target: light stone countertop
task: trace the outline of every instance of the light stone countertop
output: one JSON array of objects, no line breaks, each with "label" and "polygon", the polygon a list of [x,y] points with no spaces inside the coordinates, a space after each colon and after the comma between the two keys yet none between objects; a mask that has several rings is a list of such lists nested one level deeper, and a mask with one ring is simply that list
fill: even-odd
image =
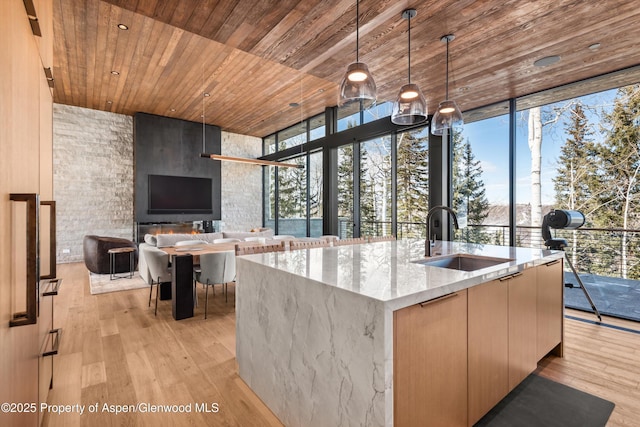
[{"label": "light stone countertop", "polygon": [[322,283],[328,286],[348,291],[383,302],[387,310],[395,310],[474,286],[481,283],[518,272],[526,268],[563,258],[564,252],[526,248],[438,241],[432,249],[433,257],[457,253],[511,259],[512,261],[473,271],[462,271],[423,265],[411,261],[424,259],[424,240],[399,240],[388,242],[382,242],[242,256],[246,260]]}]

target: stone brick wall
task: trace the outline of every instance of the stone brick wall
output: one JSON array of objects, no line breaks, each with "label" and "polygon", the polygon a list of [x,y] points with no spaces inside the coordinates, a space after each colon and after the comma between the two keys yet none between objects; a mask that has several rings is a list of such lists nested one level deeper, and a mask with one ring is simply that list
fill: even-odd
[{"label": "stone brick wall", "polygon": [[[133,145],[133,117],[66,105],[54,104],[53,131],[54,183],[54,198],[57,203],[57,262],[62,263],[83,261],[82,240],[86,233],[134,239],[134,211],[133,184],[134,168]],[[223,230],[247,231],[262,224],[262,168],[256,165],[223,162],[221,166],[222,175],[221,190],[221,220],[217,226]],[[261,155],[262,139],[222,131],[222,154],[243,157],[257,157]]]},{"label": "stone brick wall", "polygon": [[82,244],[84,235],[93,234],[133,239],[133,125],[133,117],[66,105],[54,104],[53,117],[53,154],[54,198],[57,210],[57,261],[61,263],[83,261]]},{"label": "stone brick wall", "polygon": [[[221,219],[220,228],[224,231],[246,231],[262,225],[262,166],[232,162],[221,162]],[[227,133],[222,131],[221,154],[230,156],[254,158],[262,156],[262,139],[243,135]]]}]

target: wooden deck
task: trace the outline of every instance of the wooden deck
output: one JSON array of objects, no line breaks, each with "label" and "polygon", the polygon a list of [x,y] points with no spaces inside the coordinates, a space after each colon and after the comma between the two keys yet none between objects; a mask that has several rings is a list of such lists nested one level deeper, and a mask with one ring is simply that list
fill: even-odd
[{"label": "wooden deck", "polygon": [[[159,301],[157,318],[148,306],[148,288],[97,295],[89,294],[88,273],[83,264],[60,264],[58,276],[64,279],[55,307],[55,326],[64,328],[60,352],[55,358],[54,387],[50,392],[48,402],[53,405],[85,405],[85,413],[81,415],[76,411],[60,415],[47,413],[42,426],[222,426],[281,426],[279,422],[238,376],[235,358],[235,322],[233,288],[229,287],[230,299],[226,305],[219,290],[209,302],[209,319],[204,320],[204,291],[199,287],[199,304],[194,318],[178,321],[172,319],[170,301]],[[617,404],[607,426],[636,426],[640,424],[640,324],[608,318],[603,319],[610,327],[591,324],[596,316],[576,311],[567,311],[567,315],[582,318],[586,321],[567,319],[565,323],[565,358],[548,357],[539,365],[538,374],[612,401]],[[116,415],[103,405],[135,405],[139,403],[148,404],[191,405],[191,413],[123,413]],[[89,405],[99,404],[96,412],[89,412]],[[205,407],[212,412],[196,411],[196,403],[201,409]],[[627,328],[637,332],[613,328]]]}]

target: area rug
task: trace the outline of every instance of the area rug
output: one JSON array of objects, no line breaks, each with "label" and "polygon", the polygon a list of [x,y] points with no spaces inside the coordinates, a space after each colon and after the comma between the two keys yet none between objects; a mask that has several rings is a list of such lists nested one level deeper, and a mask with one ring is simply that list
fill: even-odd
[{"label": "area rug", "polygon": [[136,271],[131,279],[128,275],[111,280],[109,274],[102,275],[89,272],[90,294],[99,294],[111,292],[144,288],[149,286],[140,276],[138,271]]},{"label": "area rug", "polygon": [[614,408],[614,403],[539,376],[531,374],[496,406],[477,423],[474,427],[604,427],[608,420]]}]

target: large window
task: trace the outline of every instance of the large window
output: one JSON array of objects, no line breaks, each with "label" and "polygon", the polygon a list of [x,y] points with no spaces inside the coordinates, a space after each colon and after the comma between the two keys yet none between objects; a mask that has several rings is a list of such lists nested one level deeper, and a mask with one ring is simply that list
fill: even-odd
[{"label": "large window", "polygon": [[[307,228],[306,224],[307,212],[307,189],[306,168],[278,168],[278,234],[293,235],[299,237],[303,237],[307,235]],[[306,167],[306,156],[287,161],[293,163]]]},{"label": "large window", "polygon": [[286,129],[282,131],[277,134],[278,140],[278,150],[280,151],[303,144],[303,143],[307,142],[307,122],[305,121]]},{"label": "large window", "polygon": [[585,214],[586,224],[580,229],[566,234],[574,251],[574,265],[586,271],[600,273],[609,272],[620,276],[640,278],[639,264],[635,255],[637,247],[630,238],[640,226],[640,217],[637,213],[640,206],[640,115],[640,85],[633,85],[614,90],[610,90],[541,106],[535,106],[519,111],[520,123],[517,142],[518,158],[518,205],[522,211],[522,222],[518,224],[528,238],[523,240],[524,245],[536,247],[543,245],[540,229],[543,216],[553,209],[577,210]]},{"label": "large window", "polygon": [[360,236],[381,236],[395,234],[392,228],[392,193],[391,136],[384,136],[360,143]]},{"label": "large window", "polygon": [[319,138],[326,136],[326,130],[325,115],[323,114],[311,118],[309,121],[310,132],[309,133],[309,141],[315,140]]},{"label": "large window", "polygon": [[[453,207],[461,221],[467,224],[455,232],[455,240],[476,243],[488,243],[502,245],[509,245],[509,116],[505,114],[465,123],[463,127],[453,132],[453,160],[452,165]],[[493,106],[492,111],[503,111],[509,107],[506,103],[501,106]]]},{"label": "large window", "polygon": [[264,184],[263,189],[263,207],[264,221],[263,219],[264,226],[274,229],[276,225],[275,220],[277,218],[276,203],[276,168],[272,166],[263,167],[263,180]]},{"label": "large window", "polygon": [[322,152],[311,153],[309,157],[309,207],[310,229],[310,237],[318,237],[323,235],[323,182],[322,159]]},{"label": "large window", "polygon": [[[328,231],[341,237],[394,234],[399,238],[424,238],[426,217],[431,197],[440,203],[449,203],[467,226],[455,232],[455,239],[467,242],[545,248],[541,226],[544,215],[555,209],[575,210],[584,213],[587,223],[575,230],[552,230],[553,237],[567,239],[567,256],[590,287],[597,290],[596,304],[601,297],[609,298],[604,305],[608,308],[628,300],[624,294],[640,292],[640,179],[640,83],[612,90],[606,76],[464,113],[465,125],[455,130],[449,142],[433,139],[427,126],[400,131],[388,121],[386,108],[391,104],[381,104],[368,111],[336,108],[264,139],[264,152],[273,158],[305,164],[305,169],[265,168],[265,225],[274,226],[280,234],[318,236]],[[312,153],[294,152],[291,148],[306,142]],[[640,318],[640,314],[622,308],[623,317]],[[448,178],[452,180],[448,195],[442,181]],[[624,77],[628,80],[639,77],[631,72]],[[440,156],[441,146],[452,150]],[[565,295],[575,294],[574,290],[566,290]]]},{"label": "large window", "polygon": [[338,148],[337,192],[338,230],[338,234],[340,238],[349,238],[354,236],[354,229],[355,225],[354,218],[354,144],[348,144]]},{"label": "large window", "polygon": [[429,207],[429,150],[428,146],[429,136],[429,128],[425,127],[418,130],[404,132],[397,134],[397,238],[422,238],[426,236],[426,219]]},{"label": "large window", "polygon": [[[264,226],[274,229],[278,234],[291,235],[298,237],[322,235],[323,199],[322,188],[323,182],[322,151],[311,154],[301,153],[297,157],[285,159],[286,163],[293,163],[301,167],[293,168],[269,166],[264,168],[264,211]],[[318,115],[263,139],[263,153],[266,155],[286,150],[325,136],[326,128],[324,115]]]}]

